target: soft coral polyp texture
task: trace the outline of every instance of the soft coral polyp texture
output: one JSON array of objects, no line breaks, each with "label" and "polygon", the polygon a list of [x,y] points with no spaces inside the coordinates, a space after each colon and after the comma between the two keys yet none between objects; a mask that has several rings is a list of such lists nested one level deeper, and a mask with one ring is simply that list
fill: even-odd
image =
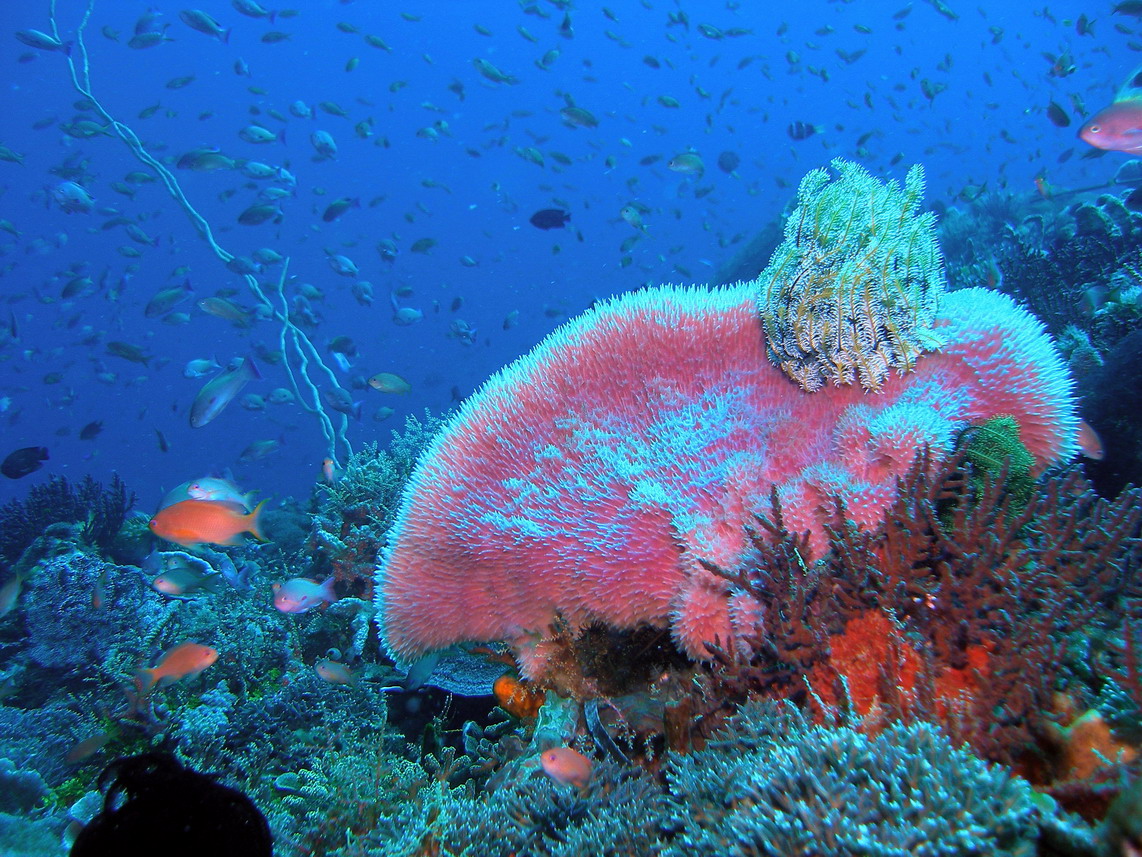
[{"label": "soft coral polyp texture", "polygon": [[1069,377],[1041,324],[1001,294],[976,288],[945,295],[935,325],[946,345],[920,359],[914,372],[890,377],[876,394],[852,385],[805,393],[769,361],[756,308],[756,283],[714,290],[667,287],[616,297],[570,322],[495,376],[470,398],[421,459],[407,489],[379,571],[378,620],[384,645],[401,663],[460,641],[508,640],[528,675],[542,673],[540,641],[560,622],[574,630],[594,621],[616,629],[668,624],[678,645],[694,658],[709,655],[705,643],[739,640],[750,622],[765,620],[698,563],[701,558],[730,569],[749,559],[744,525],[770,510],[771,487],[776,487],[790,531],[811,531],[810,546],[819,555],[838,496],[855,522],[874,527],[893,497],[897,482],[926,443],[938,454],[950,449],[960,428],[1002,414],[1012,414],[1041,468],[1074,455],[1077,421]]}]

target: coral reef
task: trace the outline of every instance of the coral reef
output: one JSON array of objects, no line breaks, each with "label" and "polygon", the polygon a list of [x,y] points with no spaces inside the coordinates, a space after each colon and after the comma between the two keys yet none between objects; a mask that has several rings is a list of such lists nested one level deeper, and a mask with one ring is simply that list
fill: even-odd
[{"label": "coral reef", "polygon": [[422,421],[411,415],[407,418],[403,432],[392,432],[392,439],[387,449],[373,443],[352,455],[334,481],[317,487],[317,511],[312,517],[309,545],[314,564],[312,575],[322,579],[331,574],[339,584],[339,593],[367,599],[373,598],[373,582],[377,556],[394,521],[401,494],[419,456],[445,423],[445,418],[434,416],[426,411]]},{"label": "coral reef", "polygon": [[885,854],[939,855],[962,854],[1032,855],[1038,835],[1036,803],[1032,789],[1005,769],[978,760],[928,724],[894,726],[874,738],[853,729],[813,726],[790,705],[762,701],[746,704],[706,749],[671,759],[667,769],[673,795],[687,796],[671,817],[677,832],[667,855],[738,853],[760,855],[816,854],[820,855]]},{"label": "coral reef", "polygon": [[382,640],[393,657],[403,662],[458,641],[507,639],[513,645],[528,677],[540,674],[547,656],[540,641],[561,620],[574,631],[594,622],[622,630],[646,623],[670,627],[676,641],[690,656],[703,657],[708,643],[746,635],[754,622],[748,603],[732,603],[725,586],[701,568],[700,559],[733,568],[748,549],[743,527],[757,513],[768,514],[775,486],[791,530],[810,532],[810,552],[821,553],[836,498],[854,521],[875,526],[921,446],[947,451],[961,428],[1005,413],[1017,419],[1022,441],[1036,458],[1035,474],[1074,453],[1077,423],[1065,368],[1039,324],[1002,295],[979,289],[948,295],[934,323],[946,345],[919,360],[913,373],[888,377],[874,396],[855,386],[831,386],[807,395],[768,361],[751,285],[715,291],[666,288],[635,293],[602,304],[557,332],[485,385],[435,439],[411,478],[380,572],[377,603]]},{"label": "coral reef", "polygon": [[94,555],[69,546],[61,553],[43,560],[33,567],[23,596],[24,622],[28,632],[27,653],[34,664],[44,669],[63,671],[65,680],[72,673],[102,672],[106,677],[117,677],[114,659],[126,641],[137,636],[140,629],[155,626],[176,609],[151,590],[138,568],[117,566]]},{"label": "coral reef", "polygon": [[761,520],[752,532],[756,553],[753,568],[725,574],[736,587],[757,599],[766,618],[750,661],[733,660],[713,669],[701,698],[723,705],[757,695],[784,696],[814,707],[822,717],[834,706],[851,712],[874,731],[897,721],[934,720],[985,759],[1015,764],[1042,784],[1059,778],[1046,740],[1057,690],[1065,686],[1089,704],[1105,681],[1119,678],[1109,647],[1079,649],[1073,638],[1086,638],[1095,623],[1112,627],[1122,622],[1138,588],[1137,570],[1142,560],[1142,492],[1133,489],[1111,502],[1099,499],[1076,471],[1054,474],[1029,497],[1018,497],[1001,475],[980,481],[965,465],[971,452],[965,449],[933,471],[921,460],[901,483],[899,495],[875,530],[857,529],[838,508],[827,553],[813,566],[803,564],[804,537],[791,534],[780,514]]},{"label": "coral reef", "polygon": [[77,486],[60,476],[53,476],[48,482],[33,487],[24,501],[14,500],[0,508],[0,559],[13,564],[30,544],[54,523],[81,523],[84,543],[106,550],[112,545],[135,501],[134,493],[128,494],[119,476],[114,476],[111,485],[107,487],[87,476]]},{"label": "coral reef", "polygon": [[759,278],[758,307],[764,326],[770,359],[805,390],[812,393],[828,383],[846,385],[858,383],[867,390],[879,390],[891,370],[901,374],[913,369],[918,357],[942,344],[932,324],[946,283],[934,229],[934,214],[919,212],[923,197],[923,170],[918,164],[909,171],[903,190],[894,181],[882,185],[856,164],[838,159],[831,164],[839,176],[832,181],[826,169],[813,170],[804,177],[798,191],[798,207],[786,222],[784,240]]},{"label": "coral reef", "polygon": [[42,776],[36,770],[21,770],[9,759],[0,757],[0,813],[10,813],[30,810],[47,796],[48,787]]}]

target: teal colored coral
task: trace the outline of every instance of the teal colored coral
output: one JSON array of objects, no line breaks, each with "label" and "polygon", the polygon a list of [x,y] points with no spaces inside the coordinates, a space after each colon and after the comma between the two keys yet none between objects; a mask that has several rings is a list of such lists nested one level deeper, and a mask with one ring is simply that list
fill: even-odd
[{"label": "teal colored coral", "polygon": [[946,857],[971,855],[1034,855],[1038,825],[1031,787],[1002,767],[991,765],[956,747],[932,724],[896,725],[873,737],[849,728],[830,728],[812,725],[793,706],[755,700],[744,707],[704,750],[670,760],[668,777],[675,802],[674,823],[679,831],[666,855],[723,854],[773,855],[812,854],[821,857]]},{"label": "teal colored coral", "polygon": [[786,222],[784,239],[760,277],[759,302],[770,359],[807,392],[814,392],[829,382],[840,385],[859,383],[866,389],[877,390],[891,371],[908,372],[922,353],[937,348],[941,342],[931,329],[945,281],[941,254],[936,240],[934,214],[920,212],[924,186],[922,169],[918,164],[909,170],[903,190],[896,182],[881,183],[858,165],[837,158],[832,163],[836,178],[821,168],[807,173],[798,190],[798,206]]}]

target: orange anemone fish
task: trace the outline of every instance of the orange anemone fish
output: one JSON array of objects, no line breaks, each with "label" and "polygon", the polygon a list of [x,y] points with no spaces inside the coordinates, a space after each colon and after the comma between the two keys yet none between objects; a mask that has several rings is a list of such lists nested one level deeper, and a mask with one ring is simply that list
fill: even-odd
[{"label": "orange anemone fish", "polygon": [[519,719],[532,718],[536,717],[545,699],[545,692],[525,683],[510,673],[506,673],[495,680],[493,684],[493,693],[496,698],[500,708]]},{"label": "orange anemone fish", "polygon": [[236,545],[243,543],[242,534],[249,533],[261,541],[266,541],[260,530],[259,516],[266,501],[261,502],[249,515],[235,509],[233,504],[202,500],[188,499],[163,508],[149,521],[149,528],[159,537],[185,547],[193,547],[201,544]]},{"label": "orange anemone fish", "polygon": [[580,752],[568,747],[558,747],[544,751],[541,755],[540,762],[545,773],[555,781],[564,784],[569,784],[581,789],[585,788],[591,780],[593,764],[591,760]]},{"label": "orange anemone fish", "polygon": [[218,652],[213,648],[192,642],[184,642],[170,649],[162,655],[158,663],[153,668],[137,670],[136,679],[139,691],[144,695],[157,686],[165,686],[186,677],[197,675],[213,664],[218,659]]}]

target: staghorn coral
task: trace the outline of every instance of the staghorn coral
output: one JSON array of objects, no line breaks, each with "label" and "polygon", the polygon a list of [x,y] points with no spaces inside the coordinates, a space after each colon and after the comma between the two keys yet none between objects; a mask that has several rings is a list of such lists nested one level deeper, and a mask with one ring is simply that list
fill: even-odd
[{"label": "staghorn coral", "polygon": [[443,855],[477,854],[498,857],[525,854],[537,857],[571,857],[578,854],[649,855],[661,854],[665,841],[666,801],[660,786],[645,772],[608,761],[594,762],[592,779],[581,789],[559,784],[536,770],[517,770],[514,777],[502,785],[479,794],[471,787],[452,790],[443,801],[434,836]]},{"label": "staghorn coral", "polygon": [[1006,413],[1018,420],[1023,442],[1036,458],[1036,472],[1075,453],[1077,422],[1065,367],[1038,323],[1001,294],[968,289],[947,297],[934,324],[946,345],[918,361],[914,373],[889,376],[875,396],[851,385],[805,394],[770,363],[755,306],[754,285],[717,290],[670,288],[643,291],[606,302],[565,326],[486,384],[435,438],[412,475],[379,572],[376,603],[382,643],[402,663],[458,641],[508,640],[529,678],[542,674],[550,651],[543,641],[561,621],[574,633],[593,622],[622,631],[646,624],[670,628],[675,641],[691,657],[705,657],[715,637],[727,642],[750,632],[758,618],[747,600],[731,598],[726,584],[699,564],[702,559],[735,568],[750,549],[743,527],[779,497],[790,530],[810,533],[807,559],[823,553],[837,498],[854,521],[873,527],[896,496],[896,484],[925,444],[942,455],[963,427]]},{"label": "staghorn coral", "polygon": [[923,170],[918,164],[909,171],[903,190],[894,181],[882,185],[856,164],[838,159],[831,162],[839,177],[831,181],[827,170],[817,169],[804,176],[798,191],[798,207],[786,222],[784,239],[760,277],[758,305],[765,329],[770,359],[807,392],[819,391],[825,384],[848,385],[858,383],[867,390],[879,390],[890,371],[910,372],[919,356],[940,346],[941,338],[932,328],[945,281],[939,248],[934,237],[935,215],[919,211],[923,195]]},{"label": "staghorn coral", "polygon": [[875,738],[847,727],[833,728],[812,725],[790,705],[756,700],[744,706],[704,750],[671,759],[666,772],[676,802],[671,820],[677,832],[665,855],[712,854],[788,855],[803,854],[843,857],[855,855],[1033,855],[1039,832],[1033,790],[1006,770],[975,758],[930,725],[895,726]]}]

